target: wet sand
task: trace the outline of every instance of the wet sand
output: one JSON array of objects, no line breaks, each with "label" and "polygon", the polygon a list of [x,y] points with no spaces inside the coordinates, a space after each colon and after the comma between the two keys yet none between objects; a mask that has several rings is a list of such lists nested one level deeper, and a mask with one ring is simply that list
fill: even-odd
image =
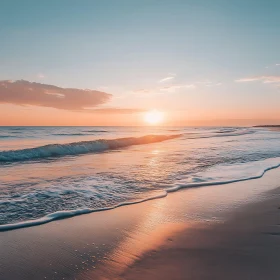
[{"label": "wet sand", "polygon": [[223,279],[280,279],[280,208],[280,168],[265,173],[264,178],[231,184],[184,190],[171,194],[164,198],[112,210],[84,215],[39,226],[0,233],[0,280],[62,279]]},{"label": "wet sand", "polygon": [[169,243],[165,243],[158,251],[152,251],[146,254],[132,266],[123,273],[119,279],[188,279],[192,280],[207,279],[257,279],[261,280],[266,279],[280,279],[280,211],[279,207],[280,203],[280,189],[277,190],[271,194],[271,198],[267,200],[245,207],[234,213],[232,217],[223,224],[208,227],[206,226],[192,228],[174,236]]}]

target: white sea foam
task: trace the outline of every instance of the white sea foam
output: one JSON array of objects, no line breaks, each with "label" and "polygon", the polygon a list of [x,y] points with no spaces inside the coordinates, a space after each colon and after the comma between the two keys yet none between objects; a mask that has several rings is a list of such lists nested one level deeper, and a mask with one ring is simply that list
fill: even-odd
[{"label": "white sea foam", "polygon": [[[232,178],[231,180],[225,180],[217,181],[218,180],[205,181],[201,180],[203,179],[193,180],[197,182],[191,183],[175,183],[174,186],[167,188],[160,193],[139,200],[133,201],[126,201],[110,207],[96,208],[88,208],[65,211],[58,211],[47,215],[41,218],[37,219],[14,223],[0,225],[0,232],[3,231],[13,230],[21,228],[35,226],[45,224],[55,220],[63,219],[68,218],[79,215],[115,209],[116,208],[129,205],[136,204],[152,200],[166,197],[170,193],[178,191],[181,189],[202,187],[228,184],[238,182],[251,180],[258,179],[264,176],[267,171],[280,167],[280,158],[274,158],[262,161],[261,164],[257,164],[253,163],[254,167],[259,167],[263,166],[264,170],[256,169],[252,168],[250,174],[248,172],[247,177]],[[241,170],[246,165],[244,164],[237,167]],[[253,171],[257,172],[254,174],[251,172]],[[221,169],[220,172],[224,172]]]}]

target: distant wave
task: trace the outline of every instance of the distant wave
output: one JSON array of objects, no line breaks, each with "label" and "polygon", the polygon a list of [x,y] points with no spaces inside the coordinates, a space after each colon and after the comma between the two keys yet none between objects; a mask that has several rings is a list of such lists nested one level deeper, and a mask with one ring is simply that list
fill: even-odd
[{"label": "distant wave", "polygon": [[0,135],[0,138],[17,138],[17,136],[9,135]]},{"label": "distant wave", "polygon": [[58,136],[82,136],[87,135],[89,134],[83,133],[54,133],[51,135]]},{"label": "distant wave", "polygon": [[106,130],[88,130],[84,132],[91,132],[102,133],[109,132]]},{"label": "distant wave", "polygon": [[235,130],[237,131],[230,131],[230,132],[228,131],[220,132],[217,134],[211,137],[223,137],[227,136],[225,137],[234,136],[240,136],[248,134],[252,134],[256,132],[251,130],[245,130],[241,131]]},{"label": "distant wave", "polygon": [[186,134],[188,135],[187,138],[192,139],[212,138],[221,137],[241,136],[243,135],[252,134],[256,132],[257,131],[249,130],[243,130],[241,131],[235,130],[233,131],[226,131],[220,132],[222,131],[215,132],[212,134],[206,135],[208,134],[203,134],[199,133],[195,134]]},{"label": "distant wave", "polygon": [[24,127],[10,127],[11,130],[23,130],[27,127],[22,126]]},{"label": "distant wave", "polygon": [[83,132],[77,133],[54,133],[51,135],[58,136],[82,136],[91,135],[88,133],[104,133],[109,131],[103,130],[88,130]]},{"label": "distant wave", "polygon": [[21,228],[34,226],[48,223],[56,220],[68,218],[79,215],[109,210],[112,210],[119,207],[135,204],[137,204],[151,200],[157,199],[165,197],[170,193],[175,192],[181,189],[190,188],[204,187],[208,186],[223,185],[238,182],[246,181],[251,180],[262,178],[267,171],[280,167],[280,163],[269,166],[258,174],[253,176],[236,179],[225,181],[218,181],[202,182],[186,184],[176,184],[175,186],[162,191],[162,193],[139,200],[135,201],[129,201],[118,204],[110,207],[98,208],[97,209],[91,208],[78,209],[72,210],[58,211],[47,215],[42,218],[15,223],[0,225],[0,232],[5,231],[13,230]]},{"label": "distant wave", "polygon": [[104,139],[89,141],[84,141],[65,144],[53,144],[32,148],[16,150],[4,151],[0,151],[0,163],[13,162],[31,160],[63,156],[77,155],[98,152],[136,145],[146,144],[165,141],[179,137],[182,134],[178,134],[174,135],[148,135],[141,137],[137,137],[121,138],[109,140]]},{"label": "distant wave", "polygon": [[217,133],[222,133],[220,134],[225,133],[229,133],[234,132],[238,130],[237,128],[224,128],[226,129],[222,129],[216,132]]}]

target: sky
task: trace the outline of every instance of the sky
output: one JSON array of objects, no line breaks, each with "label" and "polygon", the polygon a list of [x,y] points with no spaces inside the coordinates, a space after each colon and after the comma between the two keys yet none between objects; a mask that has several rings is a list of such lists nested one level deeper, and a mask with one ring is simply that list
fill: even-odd
[{"label": "sky", "polygon": [[30,0],[1,0],[0,19],[0,125],[145,125],[143,116],[150,110],[157,110],[164,113],[164,125],[235,125],[280,124],[280,15],[280,0],[101,0],[50,0],[46,1]]}]

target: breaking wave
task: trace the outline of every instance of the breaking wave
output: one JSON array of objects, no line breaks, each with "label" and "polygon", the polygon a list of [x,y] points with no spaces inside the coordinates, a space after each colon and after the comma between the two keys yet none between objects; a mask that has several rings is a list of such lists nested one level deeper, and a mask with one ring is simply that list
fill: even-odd
[{"label": "breaking wave", "polygon": [[155,143],[180,137],[182,134],[178,134],[174,135],[148,135],[141,137],[135,137],[121,138],[109,140],[104,139],[89,141],[83,141],[64,144],[51,144],[32,148],[16,150],[4,151],[0,151],[0,163],[4,163],[21,161],[41,159],[48,158],[64,156],[71,156],[104,151],[110,150],[136,145]]}]

